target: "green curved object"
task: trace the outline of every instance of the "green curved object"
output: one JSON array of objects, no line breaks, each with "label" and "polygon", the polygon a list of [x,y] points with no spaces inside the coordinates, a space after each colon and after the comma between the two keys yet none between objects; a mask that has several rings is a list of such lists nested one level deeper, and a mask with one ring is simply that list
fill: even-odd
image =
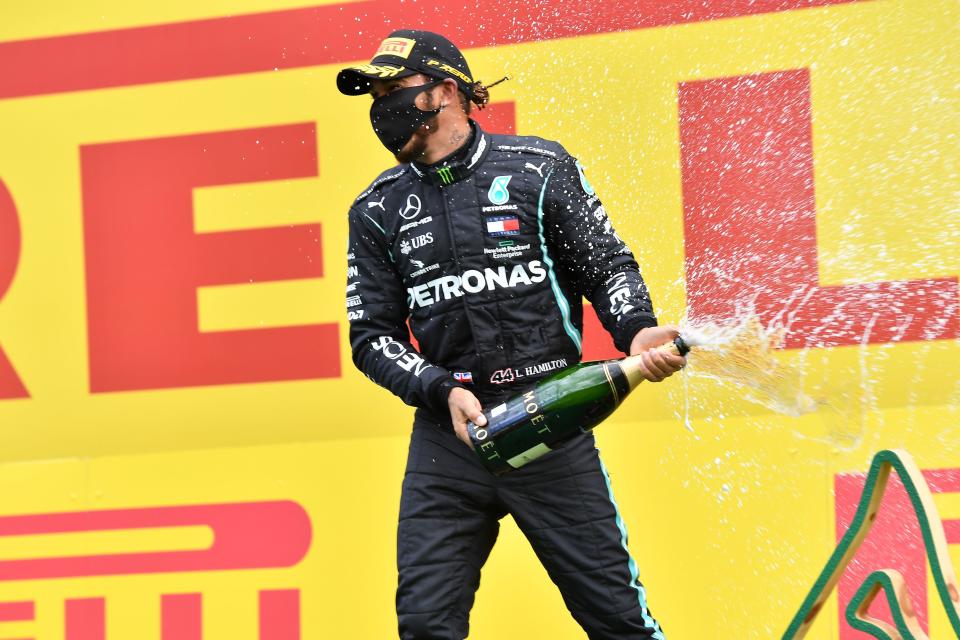
[{"label": "green curved object", "polygon": [[[852,628],[866,633],[879,640],[928,640],[916,617],[914,608],[906,591],[906,586],[901,574],[894,570],[879,570],[870,574],[862,583],[846,608],[846,619]],[[882,589],[895,623],[895,627],[867,615],[870,605]]]},{"label": "green curved object", "polygon": [[[960,639],[960,589],[954,569],[950,562],[944,530],[928,487],[912,457],[905,450],[882,450],[874,456],[854,519],[782,636],[783,640],[798,640],[806,635],[833,589],[875,521],[891,470],[896,471],[908,495],[921,529],[926,554],[939,597],[956,637]],[[913,608],[902,585],[902,577],[896,571],[884,570],[872,573],[859,588],[846,612],[847,620],[856,628],[872,635],[879,640],[927,640],[915,619]],[[896,627],[866,616],[866,610],[881,589],[885,591]]]}]

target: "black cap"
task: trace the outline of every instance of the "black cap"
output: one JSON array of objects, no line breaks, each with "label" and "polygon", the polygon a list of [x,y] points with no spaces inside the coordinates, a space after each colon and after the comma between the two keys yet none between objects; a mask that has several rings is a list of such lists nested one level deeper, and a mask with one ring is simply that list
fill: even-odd
[{"label": "black cap", "polygon": [[337,86],[341,93],[348,95],[361,95],[369,92],[371,79],[387,80],[422,73],[434,78],[455,80],[467,97],[472,99],[474,95],[474,80],[465,59],[457,47],[445,37],[428,31],[401,29],[393,32],[381,43],[370,63],[341,70],[337,77]]}]

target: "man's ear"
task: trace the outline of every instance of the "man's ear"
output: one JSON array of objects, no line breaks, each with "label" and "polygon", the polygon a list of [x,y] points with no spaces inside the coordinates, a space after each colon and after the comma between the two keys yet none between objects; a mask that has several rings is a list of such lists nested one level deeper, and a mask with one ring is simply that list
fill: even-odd
[{"label": "man's ear", "polygon": [[443,104],[448,105],[457,103],[457,95],[459,88],[455,80],[449,79],[443,79],[442,88]]}]

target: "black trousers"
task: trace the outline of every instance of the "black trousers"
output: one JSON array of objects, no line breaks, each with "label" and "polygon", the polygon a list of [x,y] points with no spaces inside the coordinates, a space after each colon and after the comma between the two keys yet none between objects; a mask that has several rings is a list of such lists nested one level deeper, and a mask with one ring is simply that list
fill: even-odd
[{"label": "black trousers", "polygon": [[645,591],[637,576],[637,568],[626,547],[627,534],[610,489],[609,478],[598,454],[592,434],[580,436],[522,468],[498,479],[485,470],[473,452],[453,434],[451,428],[418,417],[413,428],[401,498],[397,550],[399,579],[396,602],[401,640],[463,640],[469,633],[469,615],[482,568],[497,537],[501,517],[511,514],[563,596],[566,607],[592,640],[664,639],[663,633],[647,608]]}]

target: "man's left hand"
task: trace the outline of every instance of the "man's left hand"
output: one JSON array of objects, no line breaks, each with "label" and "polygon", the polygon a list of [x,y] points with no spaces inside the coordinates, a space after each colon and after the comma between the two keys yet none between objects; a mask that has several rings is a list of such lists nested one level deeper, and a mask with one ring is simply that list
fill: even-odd
[{"label": "man's left hand", "polygon": [[641,372],[645,380],[653,382],[659,382],[681,369],[686,363],[686,358],[675,354],[662,351],[656,348],[670,342],[680,334],[677,326],[665,325],[666,326],[648,327],[640,330],[633,339],[630,346],[630,355],[642,355],[642,363]]}]

